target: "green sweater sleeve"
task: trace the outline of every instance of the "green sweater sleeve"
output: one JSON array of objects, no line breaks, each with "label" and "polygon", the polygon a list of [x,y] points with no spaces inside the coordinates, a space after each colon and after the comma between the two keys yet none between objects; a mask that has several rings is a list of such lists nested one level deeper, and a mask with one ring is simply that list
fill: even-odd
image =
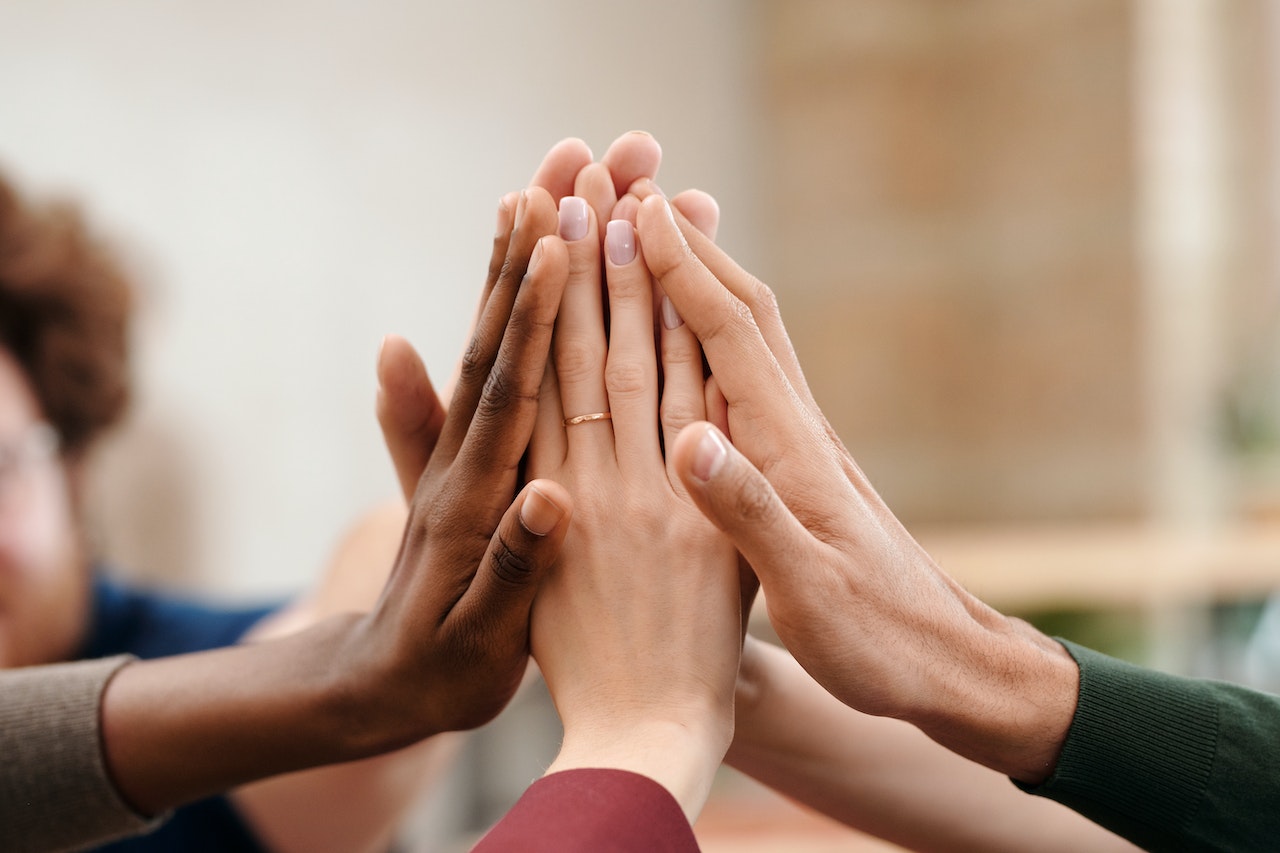
[{"label": "green sweater sleeve", "polygon": [[0,671],[0,822],[0,850],[16,853],[70,849],[144,831],[159,822],[139,816],[118,796],[104,763],[99,719],[101,695],[112,676],[133,658],[123,656],[98,660]]},{"label": "green sweater sleeve", "polygon": [[1280,849],[1280,773],[1273,762],[1280,753],[1280,697],[1225,683],[1173,676],[1125,663],[1066,641],[1062,642],[1080,666],[1080,690],[1077,708],[1056,770],[1043,785],[1023,789],[1057,801],[1147,849],[1155,851],[1272,851]]}]

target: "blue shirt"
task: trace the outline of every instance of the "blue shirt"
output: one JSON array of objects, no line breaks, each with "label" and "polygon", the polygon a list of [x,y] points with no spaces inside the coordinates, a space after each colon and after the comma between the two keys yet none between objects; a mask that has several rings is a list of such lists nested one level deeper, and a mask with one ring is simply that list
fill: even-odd
[{"label": "blue shirt", "polygon": [[[90,626],[78,659],[100,658],[125,653],[145,659],[207,650],[236,644],[252,626],[274,610],[275,606],[239,607],[211,606],[153,592],[136,589],[108,580],[98,571],[93,581]],[[216,796],[177,808],[167,822],[150,834],[104,845],[95,850],[112,853],[266,853],[226,796]]]}]

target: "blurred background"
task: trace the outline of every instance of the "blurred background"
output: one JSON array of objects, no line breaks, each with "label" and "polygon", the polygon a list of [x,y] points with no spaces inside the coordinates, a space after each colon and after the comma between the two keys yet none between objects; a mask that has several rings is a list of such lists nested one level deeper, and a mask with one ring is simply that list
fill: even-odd
[{"label": "blurred background", "polygon": [[[1264,0],[972,0],[708,0],[704,2],[362,3],[9,0],[0,8],[0,169],[30,194],[76,199],[124,253],[145,295],[137,336],[137,405],[100,460],[93,524],[103,550],[136,579],[234,600],[278,596],[306,587],[352,518],[396,489],[373,416],[374,356],[384,332],[407,335],[442,381],[459,353],[483,275],[498,196],[524,183],[549,145],[579,135],[599,154],[620,132],[643,127],[664,144],[663,189],[705,188],[722,202],[721,244],[773,286],[820,404],[889,504],[949,570],[990,603],[1108,652],[1178,671],[1268,682],[1266,647],[1255,640],[1264,600],[1280,582],[1280,183],[1280,7]],[[472,745],[455,780],[406,831],[407,849],[445,849],[509,805],[555,750],[555,718],[541,694],[524,698]],[[728,772],[698,828],[707,850],[802,849],[769,833],[805,833],[813,849],[882,849],[778,802]]]}]

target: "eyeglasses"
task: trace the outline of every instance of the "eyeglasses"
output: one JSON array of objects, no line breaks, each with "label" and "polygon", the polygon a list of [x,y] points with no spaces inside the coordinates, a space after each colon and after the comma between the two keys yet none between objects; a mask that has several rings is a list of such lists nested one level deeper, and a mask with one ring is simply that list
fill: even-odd
[{"label": "eyeglasses", "polygon": [[22,435],[6,440],[0,440],[0,507],[6,507],[14,503],[33,470],[47,463],[57,455],[60,442],[56,431],[49,423],[38,422],[27,429]]}]

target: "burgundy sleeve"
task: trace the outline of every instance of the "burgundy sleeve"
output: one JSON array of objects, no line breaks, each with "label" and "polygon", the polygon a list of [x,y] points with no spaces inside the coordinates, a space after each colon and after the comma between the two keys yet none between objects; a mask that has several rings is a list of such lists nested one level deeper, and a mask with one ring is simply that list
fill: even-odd
[{"label": "burgundy sleeve", "polygon": [[571,853],[575,851],[612,851],[618,853],[694,853],[700,848],[680,805],[663,786],[643,775],[615,769],[575,769],[551,774],[534,782],[501,821],[490,830],[473,849],[473,853],[498,853],[505,850],[526,853]]}]

